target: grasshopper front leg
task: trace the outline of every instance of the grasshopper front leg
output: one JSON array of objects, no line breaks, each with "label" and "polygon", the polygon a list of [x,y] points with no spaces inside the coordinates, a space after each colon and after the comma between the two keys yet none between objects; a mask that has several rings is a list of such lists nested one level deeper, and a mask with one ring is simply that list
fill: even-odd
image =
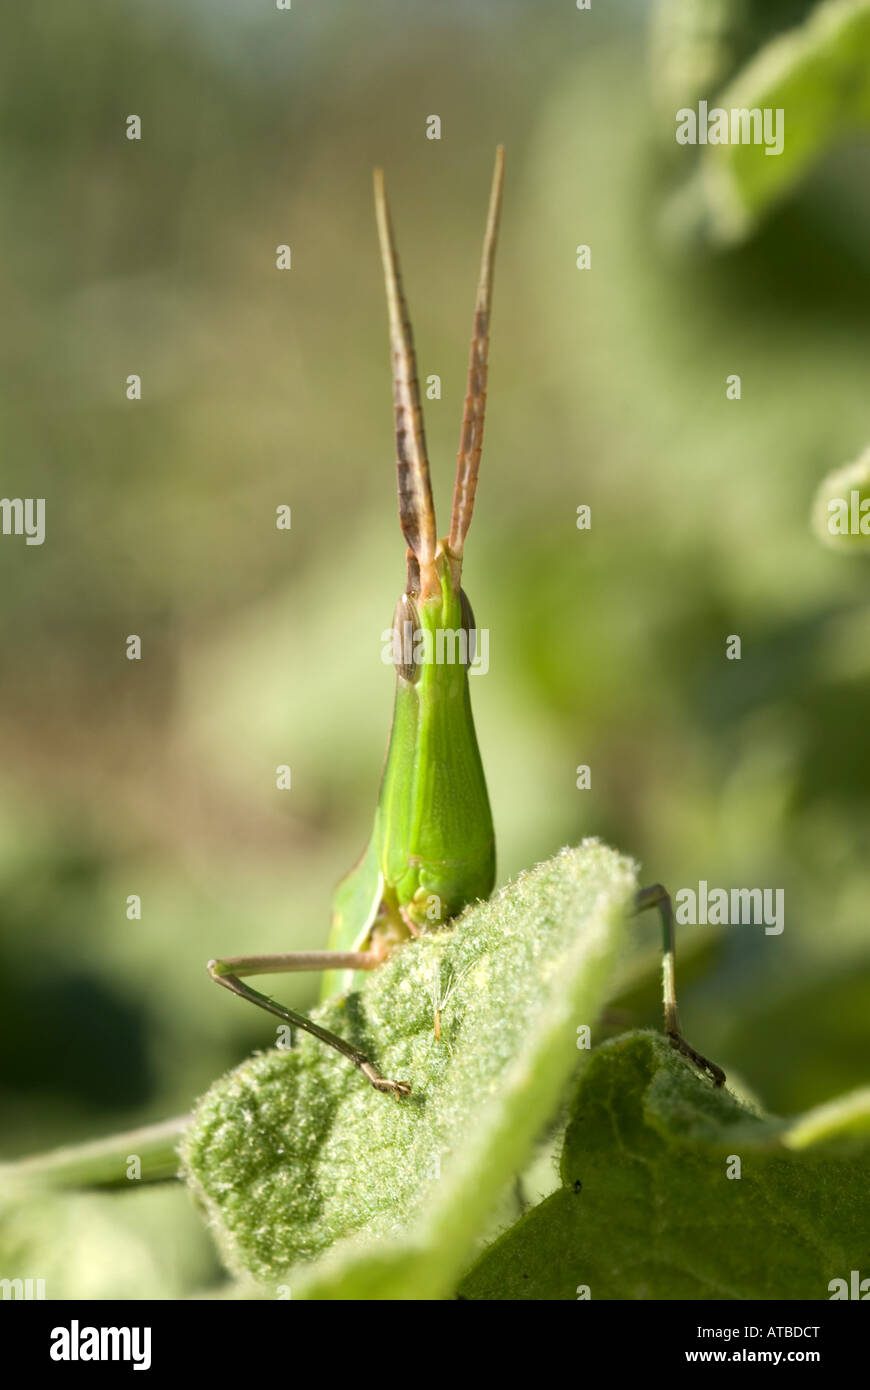
[{"label": "grasshopper front leg", "polygon": [[680,1030],[677,1003],[675,975],[675,937],[672,905],[670,896],[661,883],[639,890],[636,896],[634,907],[636,914],[654,906],[659,909],[663,934],[663,993],[665,1029],[672,1046],[695,1065],[701,1072],[709,1076],[717,1088],[724,1084],[726,1077],[722,1069],[699,1053],[685,1040]]},{"label": "grasshopper front leg", "polygon": [[366,1055],[342,1038],[260,992],[243,983],[241,976],[332,969],[370,970],[382,963],[383,955],[375,951],[320,951],[266,955],[242,956],[209,961],[207,968],[212,979],[240,997],[273,1014],[292,1026],[302,1029],[333,1048],[351,1061],[378,1091],[409,1096],[411,1088],[407,1082],[384,1078]]}]

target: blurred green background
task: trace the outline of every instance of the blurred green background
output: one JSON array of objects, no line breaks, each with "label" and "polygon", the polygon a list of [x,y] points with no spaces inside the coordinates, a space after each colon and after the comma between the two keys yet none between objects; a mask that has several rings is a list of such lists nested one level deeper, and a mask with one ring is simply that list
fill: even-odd
[{"label": "blurred green background", "polygon": [[[496,278],[486,443],[464,584],[491,639],[491,670],[471,691],[496,824],[500,881],[591,833],[640,858],[648,882],[784,888],[787,926],[778,938],[751,926],[697,932],[681,999],[686,1034],[784,1114],[865,1081],[869,1013],[870,572],[820,548],[807,527],[812,493],[824,472],[858,455],[870,438],[870,139],[837,140],[746,242],[718,252],[675,232],[668,212],[697,153],[674,144],[674,109],[716,89],[770,32],[803,18],[809,4],[571,3],[383,3],[166,0],[45,4],[7,8],[0,61],[3,495],[46,497],[46,544],[0,540],[0,758],[0,1141],[4,1158],[184,1111],[217,1074],[275,1037],[268,1020],[216,990],[204,972],[210,955],[316,947],[326,941],[332,888],[366,843],[386,741],[394,681],[379,652],[405,573],[396,513],[386,317],[371,200],[371,167],[385,166],[422,375],[440,374],[443,398],[425,407],[440,526],[446,531],[493,147],[507,146],[506,190]],[[628,1024],[658,1023],[655,968],[624,1010]],[[319,981],[298,976],[275,986],[295,1006],[313,1003]],[[275,270],[275,247],[292,245],[293,270]],[[142,375],[142,402],[124,398],[128,374]],[[127,634],[142,636],[142,662],[125,659]],[[727,635],[742,636],[742,661],[725,660]],[[726,375],[741,374],[742,400],[726,400]],[[142,141],[124,138],[129,113],[142,116]],[[292,506],[292,531],[275,529],[277,505]],[[578,504],[592,506],[592,531],[575,529]],[[292,792],[275,789],[280,763],[292,765]],[[575,269],[577,244],[591,245],[592,270]],[[575,789],[579,763],[592,766],[592,790]],[[426,140],[426,116],[442,118],[442,140]],[[142,896],[142,921],[125,917],[131,893]]]}]

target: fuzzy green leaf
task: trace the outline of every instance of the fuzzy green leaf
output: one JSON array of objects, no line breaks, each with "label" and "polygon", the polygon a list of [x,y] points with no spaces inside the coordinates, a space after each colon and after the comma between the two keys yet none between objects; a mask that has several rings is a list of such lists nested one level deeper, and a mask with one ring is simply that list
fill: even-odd
[{"label": "fuzzy green leaf", "polygon": [[[231,1270],[249,1273],[272,1288],[289,1284],[294,1298],[437,1298],[450,1292],[511,1178],[522,1169],[537,1134],[555,1112],[566,1083],[583,1055],[577,1048],[577,1027],[594,1022],[607,992],[627,904],[636,886],[634,864],[594,840],[529,871],[488,902],[469,908],[452,928],[412,942],[371,976],[359,992],[325,1006],[314,1016],[367,1050],[385,1074],[410,1081],[414,1093],[401,1101],[374,1092],[351,1066],[305,1034],[296,1049],[259,1054],[215,1085],[200,1104],[182,1149],[191,1185],[204,1203]],[[433,994],[450,995],[441,1009],[441,1041],[433,1035]]]},{"label": "fuzzy green leaf", "polygon": [[870,1211],[866,1199],[870,1170],[870,1149],[837,1153],[828,1145],[815,1151],[811,1143],[845,1131],[857,1135],[867,1114],[867,1095],[850,1098],[845,1110],[831,1107],[828,1119],[816,1114],[811,1135],[797,1123],[759,1118],[727,1093],[705,1087],[657,1035],[636,1032],[599,1047],[583,1074],[573,1106],[561,1163],[563,1187],[535,1208],[487,1251],[461,1285],[462,1296],[472,1299],[577,1299],[585,1287],[592,1299],[829,1299],[829,1282],[866,1267],[870,1236]]}]

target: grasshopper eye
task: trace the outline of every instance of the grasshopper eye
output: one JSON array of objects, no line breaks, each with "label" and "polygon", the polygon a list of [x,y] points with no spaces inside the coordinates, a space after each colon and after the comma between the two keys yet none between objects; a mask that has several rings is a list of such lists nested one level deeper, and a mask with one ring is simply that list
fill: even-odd
[{"label": "grasshopper eye", "polygon": [[468,636],[468,665],[471,666],[475,658],[476,650],[476,627],[474,615],[470,602],[464,590],[460,589],[460,595],[461,615],[462,625]]},{"label": "grasshopper eye", "polygon": [[393,662],[398,675],[411,684],[418,680],[419,668],[414,659],[416,636],[419,629],[417,609],[414,601],[407,593],[403,593],[397,604],[393,619]]}]

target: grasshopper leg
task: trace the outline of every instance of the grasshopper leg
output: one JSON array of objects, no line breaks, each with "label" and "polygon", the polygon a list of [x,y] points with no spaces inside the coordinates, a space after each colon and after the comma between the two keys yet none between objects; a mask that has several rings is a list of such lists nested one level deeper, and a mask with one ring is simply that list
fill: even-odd
[{"label": "grasshopper leg", "polygon": [[655,907],[659,910],[662,924],[663,942],[663,989],[665,1029],[672,1046],[695,1065],[700,1071],[710,1077],[717,1088],[723,1085],[726,1078],[723,1070],[691,1047],[680,1031],[675,982],[675,939],[673,913],[670,895],[660,883],[638,891],[634,906],[636,913]]},{"label": "grasshopper leg", "polygon": [[290,1025],[306,1031],[350,1060],[362,1073],[375,1089],[400,1096],[411,1094],[408,1082],[385,1079],[365,1054],[337,1035],[244,983],[241,976],[330,969],[368,970],[381,963],[383,957],[376,952],[348,952],[320,951],[254,956],[243,956],[209,961],[207,969],[212,979],[240,997],[271,1013]]}]

